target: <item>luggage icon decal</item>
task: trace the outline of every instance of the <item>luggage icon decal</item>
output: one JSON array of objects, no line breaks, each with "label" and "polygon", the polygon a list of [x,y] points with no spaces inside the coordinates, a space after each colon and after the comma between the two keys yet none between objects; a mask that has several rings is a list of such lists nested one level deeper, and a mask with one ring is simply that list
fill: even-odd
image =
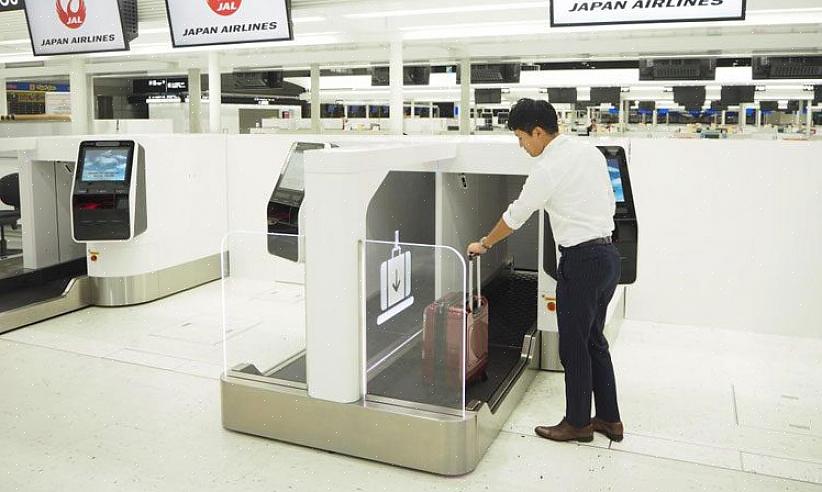
[{"label": "luggage icon decal", "polygon": [[381,313],[377,319],[377,325],[381,325],[414,304],[411,286],[411,251],[403,252],[399,244],[399,231],[395,231],[395,244],[390,258],[381,264],[380,273],[380,288]]}]

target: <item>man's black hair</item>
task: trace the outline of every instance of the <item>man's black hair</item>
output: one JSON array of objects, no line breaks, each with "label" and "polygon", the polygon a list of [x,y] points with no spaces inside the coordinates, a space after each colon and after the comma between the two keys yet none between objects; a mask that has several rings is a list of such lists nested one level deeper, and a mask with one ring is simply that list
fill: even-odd
[{"label": "man's black hair", "polygon": [[555,134],[559,132],[558,123],[558,119],[556,111],[552,105],[546,101],[523,98],[518,101],[511,109],[507,125],[509,130],[513,131],[520,130],[525,132],[531,134],[535,128],[540,127],[550,134]]}]

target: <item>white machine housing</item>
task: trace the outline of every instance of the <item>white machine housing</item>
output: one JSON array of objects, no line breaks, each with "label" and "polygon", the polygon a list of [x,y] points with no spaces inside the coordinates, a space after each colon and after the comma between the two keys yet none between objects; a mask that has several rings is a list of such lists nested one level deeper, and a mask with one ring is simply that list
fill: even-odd
[{"label": "white machine housing", "polygon": [[[114,196],[121,195],[128,200],[126,223],[127,235],[114,239],[100,237],[93,240],[98,243],[129,241],[144,232],[147,227],[146,212],[145,165],[144,149],[138,144],[132,141],[101,141],[81,141],[77,163],[74,167],[74,173],[72,183],[72,204],[71,223],[72,237],[75,242],[81,243],[88,242],[78,234],[78,229],[81,225],[77,215],[84,212],[78,209],[79,201],[86,197],[92,197],[104,192],[106,196]],[[88,150],[94,151],[111,150],[109,151],[126,150],[129,157],[125,163],[128,182],[120,184],[110,183],[95,183],[83,182],[84,158]],[[112,223],[107,219],[105,223]]]}]

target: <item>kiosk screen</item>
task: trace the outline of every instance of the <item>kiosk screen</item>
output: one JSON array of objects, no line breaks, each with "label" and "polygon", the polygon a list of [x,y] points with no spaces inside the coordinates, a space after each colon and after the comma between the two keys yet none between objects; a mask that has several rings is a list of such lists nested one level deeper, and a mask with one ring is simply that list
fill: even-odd
[{"label": "kiosk screen", "polygon": [[620,169],[620,162],[618,158],[608,158],[607,162],[609,174],[613,188],[617,203],[625,203],[625,196]]},{"label": "kiosk screen", "polygon": [[85,182],[98,182],[107,181],[122,182],[126,181],[127,168],[129,160],[130,149],[126,148],[120,148],[98,149],[87,148],[85,151],[81,180]]},{"label": "kiosk screen", "polygon": [[304,191],[304,156],[303,152],[294,152],[288,163],[278,187],[286,190],[297,191]]}]

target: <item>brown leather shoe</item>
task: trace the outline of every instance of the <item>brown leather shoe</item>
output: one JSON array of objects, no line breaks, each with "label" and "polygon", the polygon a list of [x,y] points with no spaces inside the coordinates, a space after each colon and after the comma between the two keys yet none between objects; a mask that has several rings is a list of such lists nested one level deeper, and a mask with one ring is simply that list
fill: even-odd
[{"label": "brown leather shoe", "polygon": [[621,442],[623,439],[624,428],[622,422],[607,422],[597,417],[594,417],[591,422],[594,431],[603,434],[611,440],[617,442]]},{"label": "brown leather shoe", "polygon": [[551,427],[543,426],[538,427],[534,430],[538,436],[551,440],[562,442],[575,440],[579,442],[591,442],[593,439],[593,428],[590,424],[582,428],[575,427],[569,423],[564,418],[559,424]]}]

